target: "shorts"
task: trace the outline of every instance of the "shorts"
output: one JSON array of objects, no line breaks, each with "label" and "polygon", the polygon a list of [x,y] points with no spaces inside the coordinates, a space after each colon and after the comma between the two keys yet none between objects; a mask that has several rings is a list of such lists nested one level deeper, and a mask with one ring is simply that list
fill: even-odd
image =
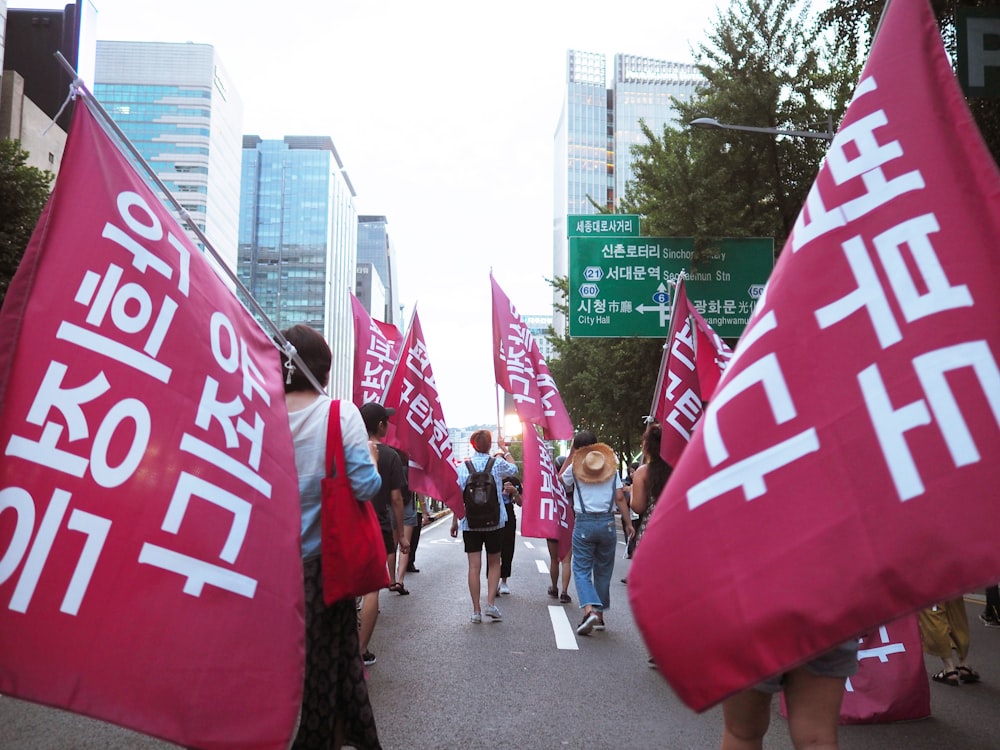
[{"label": "shorts", "polygon": [[[417,524],[417,515],[414,502],[404,504],[403,513],[403,526],[415,527]],[[395,514],[390,511],[389,516],[391,526],[394,530],[396,526]]]},{"label": "shorts", "polygon": [[[809,672],[818,677],[846,678],[856,674],[858,667],[857,653],[859,644],[857,639],[851,639],[801,665]],[[787,673],[781,673],[753,686],[756,691],[771,694],[776,693],[782,690]]]},{"label": "shorts", "polygon": [[382,527],[382,536],[385,548],[386,555],[395,554],[397,546],[394,539],[393,532]]},{"label": "shorts", "polygon": [[463,540],[466,553],[479,553],[485,544],[486,554],[498,554],[501,552],[503,537],[503,526],[502,528],[489,531],[463,531]]}]

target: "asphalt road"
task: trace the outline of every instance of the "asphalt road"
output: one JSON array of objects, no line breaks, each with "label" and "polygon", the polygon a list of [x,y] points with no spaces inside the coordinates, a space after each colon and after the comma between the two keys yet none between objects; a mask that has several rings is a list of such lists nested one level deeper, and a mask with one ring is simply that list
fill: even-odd
[{"label": "asphalt road", "polygon": [[[408,597],[382,591],[380,618],[370,647],[378,661],[369,668],[370,688],[381,740],[387,750],[402,748],[583,748],[597,750],[605,748],[717,748],[720,739],[721,713],[717,707],[699,715],[684,707],[656,671],[647,666],[648,655],[631,619],[623,578],[630,563],[618,556],[606,632],[578,638],[574,629],[581,616],[576,603],[557,605],[546,594],[548,557],[544,541],[518,536],[510,596],[498,597],[504,620],[471,625],[465,556],[460,541],[448,536],[449,517],[424,529],[417,556],[420,573],[407,575]],[[983,683],[955,688],[931,683],[932,717],[909,723],[846,726],[841,728],[841,747],[847,750],[937,750],[943,747],[967,750],[992,750],[1000,746],[1000,629],[984,629],[976,618],[982,604],[972,597],[966,600],[972,629],[972,662],[983,675]],[[164,750],[175,746],[86,718],[0,696],[0,748],[24,750]],[[772,725],[765,747],[775,750],[792,748],[775,700]],[[929,673],[940,668],[935,659],[925,659]]]}]

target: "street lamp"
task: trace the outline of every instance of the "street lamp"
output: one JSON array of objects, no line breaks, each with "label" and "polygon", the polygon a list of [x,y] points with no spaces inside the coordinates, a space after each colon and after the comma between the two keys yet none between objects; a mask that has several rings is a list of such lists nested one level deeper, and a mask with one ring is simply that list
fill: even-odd
[{"label": "street lamp", "polygon": [[737,125],[721,123],[714,118],[698,118],[689,123],[690,127],[716,130],[720,129],[742,131],[779,135],[785,135],[808,138],[822,139],[831,142],[835,134],[832,131],[832,118],[828,117],[828,123],[827,130],[823,132],[811,131],[804,131]]}]

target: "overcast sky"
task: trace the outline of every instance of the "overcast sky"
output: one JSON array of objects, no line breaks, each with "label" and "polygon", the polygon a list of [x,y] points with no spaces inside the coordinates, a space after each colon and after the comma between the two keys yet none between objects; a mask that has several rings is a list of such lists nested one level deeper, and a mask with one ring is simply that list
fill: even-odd
[{"label": "overcast sky", "polygon": [[[244,104],[244,132],[275,140],[286,135],[330,135],[357,192],[358,213],[386,215],[399,262],[401,299],[406,306],[404,326],[416,304],[448,426],[496,422],[497,398],[492,366],[489,269],[521,314],[551,314],[551,289],[544,279],[552,277],[553,137],[563,100],[566,49],[605,53],[610,73],[615,53],[636,54],[679,62],[692,62],[692,50],[715,20],[717,0],[599,0],[509,0],[501,4],[443,0],[293,0],[284,4],[253,0],[92,0],[98,11],[98,39],[207,43],[215,47]],[[8,0],[9,8],[62,8],[67,0]]]}]

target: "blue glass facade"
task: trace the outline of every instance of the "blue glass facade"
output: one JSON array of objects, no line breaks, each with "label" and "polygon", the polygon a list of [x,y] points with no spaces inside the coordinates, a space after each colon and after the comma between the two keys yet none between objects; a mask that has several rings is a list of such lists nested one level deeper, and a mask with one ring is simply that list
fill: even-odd
[{"label": "blue glass facade", "polygon": [[[639,126],[640,118],[657,134],[665,125],[674,123],[675,111],[670,97],[690,98],[702,80],[695,66],[627,55],[615,55],[615,74],[612,87],[607,87],[605,55],[569,50],[567,54],[567,72],[565,97],[554,140],[553,276],[557,278],[568,275],[568,248],[566,218],[568,214],[597,214],[602,209],[615,211],[633,174],[631,147],[647,141]],[[552,324],[560,335],[564,330],[565,322],[558,313]],[[554,303],[562,302],[554,295]]]},{"label": "blue glass facade", "polygon": [[[97,45],[94,93],[123,132],[212,245],[230,271],[235,270],[238,210],[242,103],[211,45],[138,42],[98,41]],[[200,246],[197,236],[189,232],[190,239]]]},{"label": "blue glass facade", "polygon": [[271,321],[280,329],[304,322],[322,332],[335,353],[330,386],[331,394],[349,398],[353,342],[348,292],[353,288],[357,254],[357,215],[353,201],[355,195],[329,137],[289,136],[282,140],[263,140],[255,136],[244,136],[239,227],[238,276]]},{"label": "blue glass facade", "polygon": [[[384,216],[364,215],[359,217],[358,230],[358,264],[371,264],[373,271],[377,273],[384,291],[384,302],[383,309],[369,309],[370,314],[375,318],[395,325],[402,330],[406,325],[402,323],[398,307],[400,300],[397,281],[395,253],[388,231],[388,219]],[[372,300],[373,306],[376,301]]]}]

